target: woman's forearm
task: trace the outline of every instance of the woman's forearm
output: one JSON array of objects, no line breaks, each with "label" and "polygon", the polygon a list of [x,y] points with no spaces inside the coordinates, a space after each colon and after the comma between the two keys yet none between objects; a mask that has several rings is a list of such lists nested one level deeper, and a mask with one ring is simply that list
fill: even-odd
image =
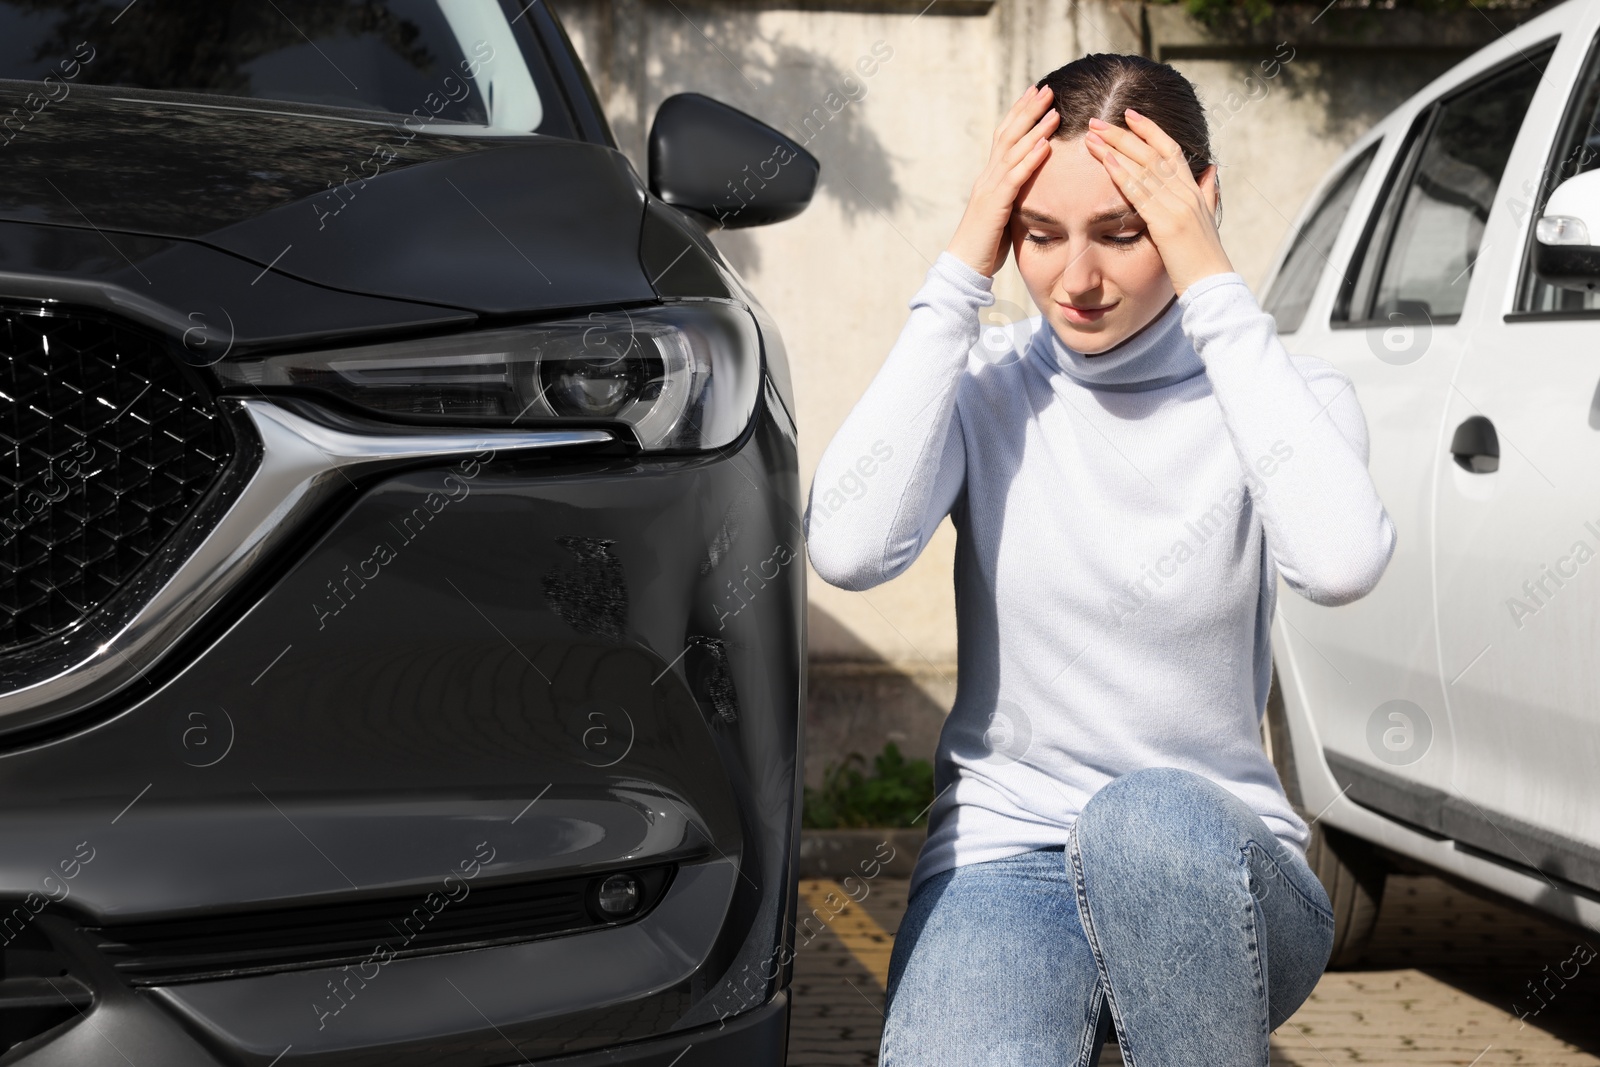
[{"label": "woman's forearm", "polygon": [[1324,604],[1342,604],[1365,595],[1375,587],[1393,552],[1397,536],[1368,471],[1368,441],[1365,419],[1348,377],[1322,360],[1292,360],[1277,336],[1275,325],[1237,273],[1221,273],[1197,281],[1182,295],[1183,327],[1201,357],[1263,522],[1268,548],[1287,584],[1307,599]]},{"label": "woman's forearm", "polygon": [[808,552],[814,568],[829,583],[849,589],[868,589],[898,575],[916,559],[958,494],[964,477],[965,457],[956,404],[957,387],[980,331],[977,309],[993,304],[992,281],[946,250],[929,270],[923,285],[911,299],[908,319],[885,361],[830,442],[816,469],[805,517]]}]

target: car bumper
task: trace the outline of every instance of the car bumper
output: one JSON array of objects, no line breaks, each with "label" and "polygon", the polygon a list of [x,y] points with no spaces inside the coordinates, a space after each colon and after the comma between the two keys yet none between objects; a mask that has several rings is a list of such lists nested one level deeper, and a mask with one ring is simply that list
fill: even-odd
[{"label": "car bumper", "polygon": [[[199,620],[140,683],[0,754],[0,892],[18,903],[40,894],[42,873],[64,891],[17,923],[46,937],[95,1000],[32,1037],[17,1064],[145,1062],[354,1064],[667,1063],[692,1044],[733,1064],[782,1063],[798,811],[805,591],[793,433],[763,405],[748,436],[724,454],[683,457],[498,454],[473,466],[424,464],[354,482],[270,557],[257,558],[235,595]],[[425,894],[441,900],[432,923],[454,922],[478,892],[656,865],[674,868],[664,896],[631,920],[553,936],[486,935],[409,951],[401,928]],[[349,948],[392,906],[396,957],[330,946],[286,959],[283,943],[308,937],[293,908],[365,910],[339,931]],[[214,922],[229,923],[225,951],[195,952]]]}]

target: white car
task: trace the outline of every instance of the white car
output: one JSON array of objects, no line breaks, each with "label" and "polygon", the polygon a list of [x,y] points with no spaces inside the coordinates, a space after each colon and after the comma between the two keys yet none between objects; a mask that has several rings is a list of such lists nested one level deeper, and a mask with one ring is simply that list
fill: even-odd
[{"label": "white car", "polygon": [[1395,555],[1374,592],[1338,608],[1280,594],[1273,632],[1275,681],[1266,716],[1266,741],[1287,792],[1314,830],[1308,857],[1329,891],[1339,923],[1331,967],[1355,964],[1371,932],[1388,871],[1428,872],[1524,905],[1585,930],[1600,930],[1600,296],[1600,132],[1600,0],[1570,0],[1477,52],[1408,100],[1352,145],[1308,201],[1268,277],[1264,300],[1289,351],[1324,357],[1349,375],[1368,420],[1371,475],[1399,534]]}]

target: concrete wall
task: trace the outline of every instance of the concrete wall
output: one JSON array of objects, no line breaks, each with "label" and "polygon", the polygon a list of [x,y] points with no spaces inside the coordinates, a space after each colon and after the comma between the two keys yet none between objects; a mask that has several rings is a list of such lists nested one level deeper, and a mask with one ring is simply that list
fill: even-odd
[{"label": "concrete wall", "polygon": [[[710,0],[554,0],[586,63],[623,150],[643,176],[649,123],[663,98],[690,89],[713,96],[790,134],[822,161],[818,197],[801,217],[771,227],[719,232],[712,237],[781,323],[796,378],[802,484],[809,487],[820,454],[895,342],[926,271],[955,229],[1000,117],[1025,85],[1086,52],[1141,52],[1174,65],[1196,83],[1211,118],[1223,183],[1225,245],[1240,274],[1257,286],[1310,190],[1345,146],[1400,101],[1527,12],[1493,23],[1477,10],[1450,17],[1290,8],[1263,25],[1206,29],[1176,7],[1103,0]],[[817,785],[825,764],[852,749],[872,755],[891,737],[911,754],[930,758],[955,691],[954,533],[948,518],[913,567],[893,582],[865,592],[840,591],[809,572],[811,693],[807,724],[807,781]],[[996,279],[997,309],[1009,321],[1038,313],[1010,261]]]}]

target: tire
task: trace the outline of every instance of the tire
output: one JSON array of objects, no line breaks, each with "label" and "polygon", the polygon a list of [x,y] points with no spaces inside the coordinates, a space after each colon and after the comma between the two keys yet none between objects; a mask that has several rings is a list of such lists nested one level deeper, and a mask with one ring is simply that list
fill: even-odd
[{"label": "tire", "polygon": [[1279,776],[1291,805],[1312,830],[1306,851],[1307,862],[1327,891],[1335,919],[1335,936],[1327,970],[1356,969],[1370,944],[1377,919],[1390,866],[1376,846],[1346,832],[1324,825],[1304,806],[1275,665],[1263,725],[1263,742]]}]

